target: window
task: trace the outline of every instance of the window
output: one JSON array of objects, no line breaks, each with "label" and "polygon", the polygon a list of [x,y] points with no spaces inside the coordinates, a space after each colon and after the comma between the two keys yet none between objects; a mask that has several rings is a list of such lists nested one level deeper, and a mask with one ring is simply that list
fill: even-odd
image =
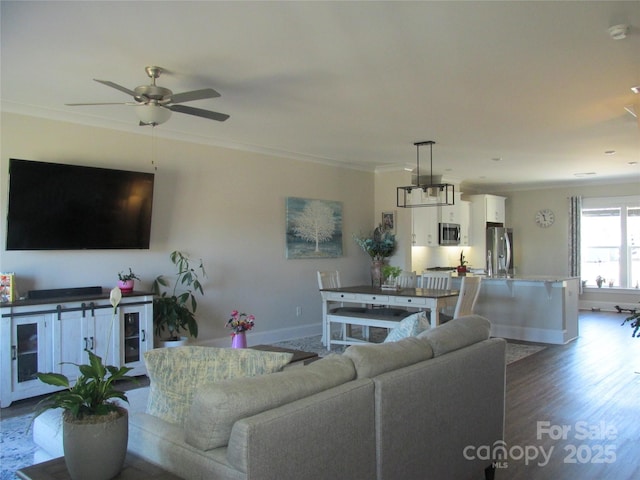
[{"label": "window", "polygon": [[640,287],[640,196],[624,197],[588,198],[583,200],[581,216],[581,279],[586,282],[586,286],[597,286],[597,278],[602,279],[601,287],[636,288]]}]

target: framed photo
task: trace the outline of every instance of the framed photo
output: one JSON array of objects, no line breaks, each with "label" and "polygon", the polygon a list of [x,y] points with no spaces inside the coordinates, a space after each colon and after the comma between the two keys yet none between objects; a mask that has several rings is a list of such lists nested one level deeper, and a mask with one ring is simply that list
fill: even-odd
[{"label": "framed photo", "polygon": [[396,211],[387,211],[382,213],[381,225],[386,229],[391,231],[392,233],[396,233]]},{"label": "framed photo", "polygon": [[286,201],[286,259],[329,258],[342,257],[342,202],[333,201],[288,197]]}]

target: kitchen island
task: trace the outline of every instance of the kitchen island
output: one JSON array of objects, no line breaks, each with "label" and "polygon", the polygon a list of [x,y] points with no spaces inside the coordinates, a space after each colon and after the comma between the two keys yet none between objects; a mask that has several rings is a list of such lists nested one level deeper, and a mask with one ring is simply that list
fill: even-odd
[{"label": "kitchen island", "polygon": [[[476,313],[489,319],[492,324],[491,336],[525,341],[554,344],[566,344],[578,337],[578,311],[579,277],[543,276],[490,277],[483,276],[480,293],[475,308]],[[452,288],[459,289],[460,278],[454,278]]]}]

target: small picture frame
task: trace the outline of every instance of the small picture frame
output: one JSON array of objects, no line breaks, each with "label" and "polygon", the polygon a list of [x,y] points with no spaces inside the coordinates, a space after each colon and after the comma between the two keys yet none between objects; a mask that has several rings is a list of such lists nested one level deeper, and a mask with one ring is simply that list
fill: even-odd
[{"label": "small picture frame", "polygon": [[381,219],[381,225],[387,230],[391,231],[392,233],[396,233],[396,211],[383,211]]}]

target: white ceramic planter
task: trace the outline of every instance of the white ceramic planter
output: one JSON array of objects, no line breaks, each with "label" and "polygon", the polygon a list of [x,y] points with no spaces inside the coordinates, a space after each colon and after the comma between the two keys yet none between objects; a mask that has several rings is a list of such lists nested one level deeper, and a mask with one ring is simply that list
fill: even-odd
[{"label": "white ceramic planter", "polygon": [[126,409],[119,407],[119,414],[116,418],[104,416],[103,421],[97,416],[93,418],[94,422],[83,421],[78,422],[64,418],[63,425],[63,446],[66,465],[72,480],[109,480],[116,476],[121,470],[126,456],[128,437],[128,413]]}]

